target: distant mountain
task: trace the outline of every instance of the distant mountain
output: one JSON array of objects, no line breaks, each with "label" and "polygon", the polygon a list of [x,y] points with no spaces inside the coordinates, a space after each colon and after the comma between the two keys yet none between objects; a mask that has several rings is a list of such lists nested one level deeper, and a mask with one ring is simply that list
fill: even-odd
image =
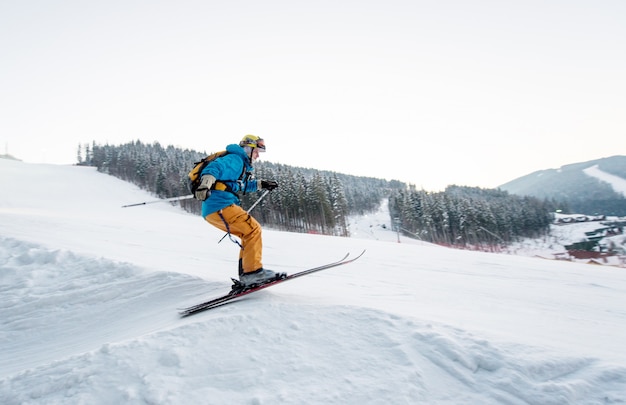
[{"label": "distant mountain", "polygon": [[602,180],[585,172],[586,169],[592,169],[596,166],[601,172],[617,177],[621,185],[622,178],[626,183],[626,156],[614,156],[586,162],[567,165],[557,169],[550,169],[538,171],[503,184],[499,188],[512,194],[532,196],[540,198],[552,199],[563,205],[564,212],[592,215],[600,214],[609,215],[626,216],[626,198],[617,185]]}]

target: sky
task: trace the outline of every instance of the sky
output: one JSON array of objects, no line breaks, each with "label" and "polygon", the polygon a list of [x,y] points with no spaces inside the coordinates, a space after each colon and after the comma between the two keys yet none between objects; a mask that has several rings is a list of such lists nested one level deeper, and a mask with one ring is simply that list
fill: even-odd
[{"label": "sky", "polygon": [[[398,243],[383,203],[379,213],[349,219],[353,237],[345,238],[264,230],[264,266],[289,274],[367,250],[357,262],[274,286],[238,302],[182,319],[176,309],[200,303],[230,290],[230,277],[236,277],[238,246],[229,242],[216,243],[224,235],[197,216],[165,203],[122,209],[123,204],[154,198],[137,187],[87,167],[35,164],[0,159],[0,371],[0,403],[5,404],[240,404],[435,404],[534,405],[622,403],[626,402],[626,311],[626,273],[623,268],[576,263],[535,257],[454,250],[401,237]],[[552,249],[584,233],[592,223],[559,226],[550,241]]]},{"label": "sky", "polygon": [[624,153],[626,124],[626,3],[622,1],[536,0],[520,2],[443,0],[327,1],[130,1],[85,2],[64,0],[56,1],[0,1],[0,150],[28,162],[71,164],[77,161],[78,144],[122,144],[136,139],[212,153],[250,133],[265,138],[268,149],[263,158],[272,162],[403,181],[434,192],[452,184],[493,188],[532,172]]}]

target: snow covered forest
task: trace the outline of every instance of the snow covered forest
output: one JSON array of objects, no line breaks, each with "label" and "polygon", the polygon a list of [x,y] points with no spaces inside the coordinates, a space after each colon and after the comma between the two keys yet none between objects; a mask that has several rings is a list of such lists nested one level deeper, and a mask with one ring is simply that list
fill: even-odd
[{"label": "snow covered forest", "polygon": [[[256,178],[277,180],[280,187],[268,195],[261,203],[262,209],[255,210],[255,218],[263,224],[279,230],[342,236],[348,236],[347,216],[374,211],[382,199],[390,195],[393,189],[401,189],[405,187],[404,183],[365,177],[345,175],[333,172],[287,166],[260,160],[254,164]],[[78,155],[78,165],[96,166],[98,170],[134,184],[162,198],[188,195],[187,174],[195,164],[210,153],[177,148],[172,146],[163,147],[159,143],[147,144],[137,141],[117,146],[96,144],[79,146]],[[194,199],[179,201],[184,209],[193,213],[200,213],[200,203]],[[241,196],[243,206],[251,206],[260,195],[254,193]]]},{"label": "snow covered forest", "polygon": [[448,186],[444,192],[432,193],[413,189],[397,193],[391,198],[390,213],[399,220],[401,228],[425,241],[459,247],[475,246],[485,244],[491,247],[516,241],[521,237],[536,238],[546,234],[550,231],[550,224],[554,221],[553,216],[557,203],[532,197],[523,197],[512,195],[505,191],[472,187]]},{"label": "snow covered forest", "polygon": [[[428,192],[395,180],[384,180],[259,161],[255,163],[256,177],[260,179],[275,179],[281,186],[261,202],[262,209],[255,210],[255,216],[261,223],[274,229],[293,232],[312,233],[349,237],[348,217],[375,211],[382,200],[388,198],[393,223],[404,235],[435,243],[463,247],[485,244],[491,246],[508,243],[523,237],[537,237],[548,232],[557,203],[532,197],[511,196],[506,191],[454,186],[450,186],[443,192]],[[162,198],[168,198],[189,194],[186,177],[194,163],[205,157],[208,153],[135,141],[119,146],[94,144],[78,146],[78,165],[95,166],[100,171],[130,182]],[[189,212],[200,213],[200,203],[192,199],[179,202]],[[242,196],[243,206],[251,206],[259,196],[255,193]]]}]

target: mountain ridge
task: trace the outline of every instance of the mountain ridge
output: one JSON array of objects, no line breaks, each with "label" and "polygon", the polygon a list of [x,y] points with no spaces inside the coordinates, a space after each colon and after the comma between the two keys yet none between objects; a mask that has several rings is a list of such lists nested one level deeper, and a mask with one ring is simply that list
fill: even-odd
[{"label": "mountain ridge", "polygon": [[626,181],[626,156],[620,155],[613,156],[588,161],[568,164],[556,169],[547,169],[536,171],[503,184],[499,188],[512,194],[552,199],[560,203],[563,207],[563,212],[593,215],[600,214],[622,216],[626,215],[626,198],[608,182],[598,179],[585,171],[596,166],[601,171]]}]

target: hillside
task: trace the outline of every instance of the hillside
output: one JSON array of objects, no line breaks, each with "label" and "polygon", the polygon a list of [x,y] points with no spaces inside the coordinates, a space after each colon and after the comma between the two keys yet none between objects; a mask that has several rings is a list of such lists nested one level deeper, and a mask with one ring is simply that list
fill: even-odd
[{"label": "hillside", "polygon": [[501,189],[517,195],[526,195],[541,198],[553,199],[564,204],[564,212],[591,215],[603,214],[603,215],[626,216],[626,156],[615,156],[586,162],[570,164],[557,169],[541,170],[511,181],[500,186]]},{"label": "hillside", "polygon": [[626,329],[626,272],[620,268],[448,249],[401,238],[401,244],[376,215],[350,219],[355,238],[264,231],[265,266],[289,273],[366,249],[366,254],[356,263],[272,288],[240,302],[181,320],[175,310],[223,292],[236,272],[237,246],[229,242],[216,243],[223,235],[199,218],[166,203],[123,209],[122,205],[154,198],[136,187],[88,167],[37,165],[0,159],[0,353],[0,404],[384,404],[614,404],[626,402]]}]

